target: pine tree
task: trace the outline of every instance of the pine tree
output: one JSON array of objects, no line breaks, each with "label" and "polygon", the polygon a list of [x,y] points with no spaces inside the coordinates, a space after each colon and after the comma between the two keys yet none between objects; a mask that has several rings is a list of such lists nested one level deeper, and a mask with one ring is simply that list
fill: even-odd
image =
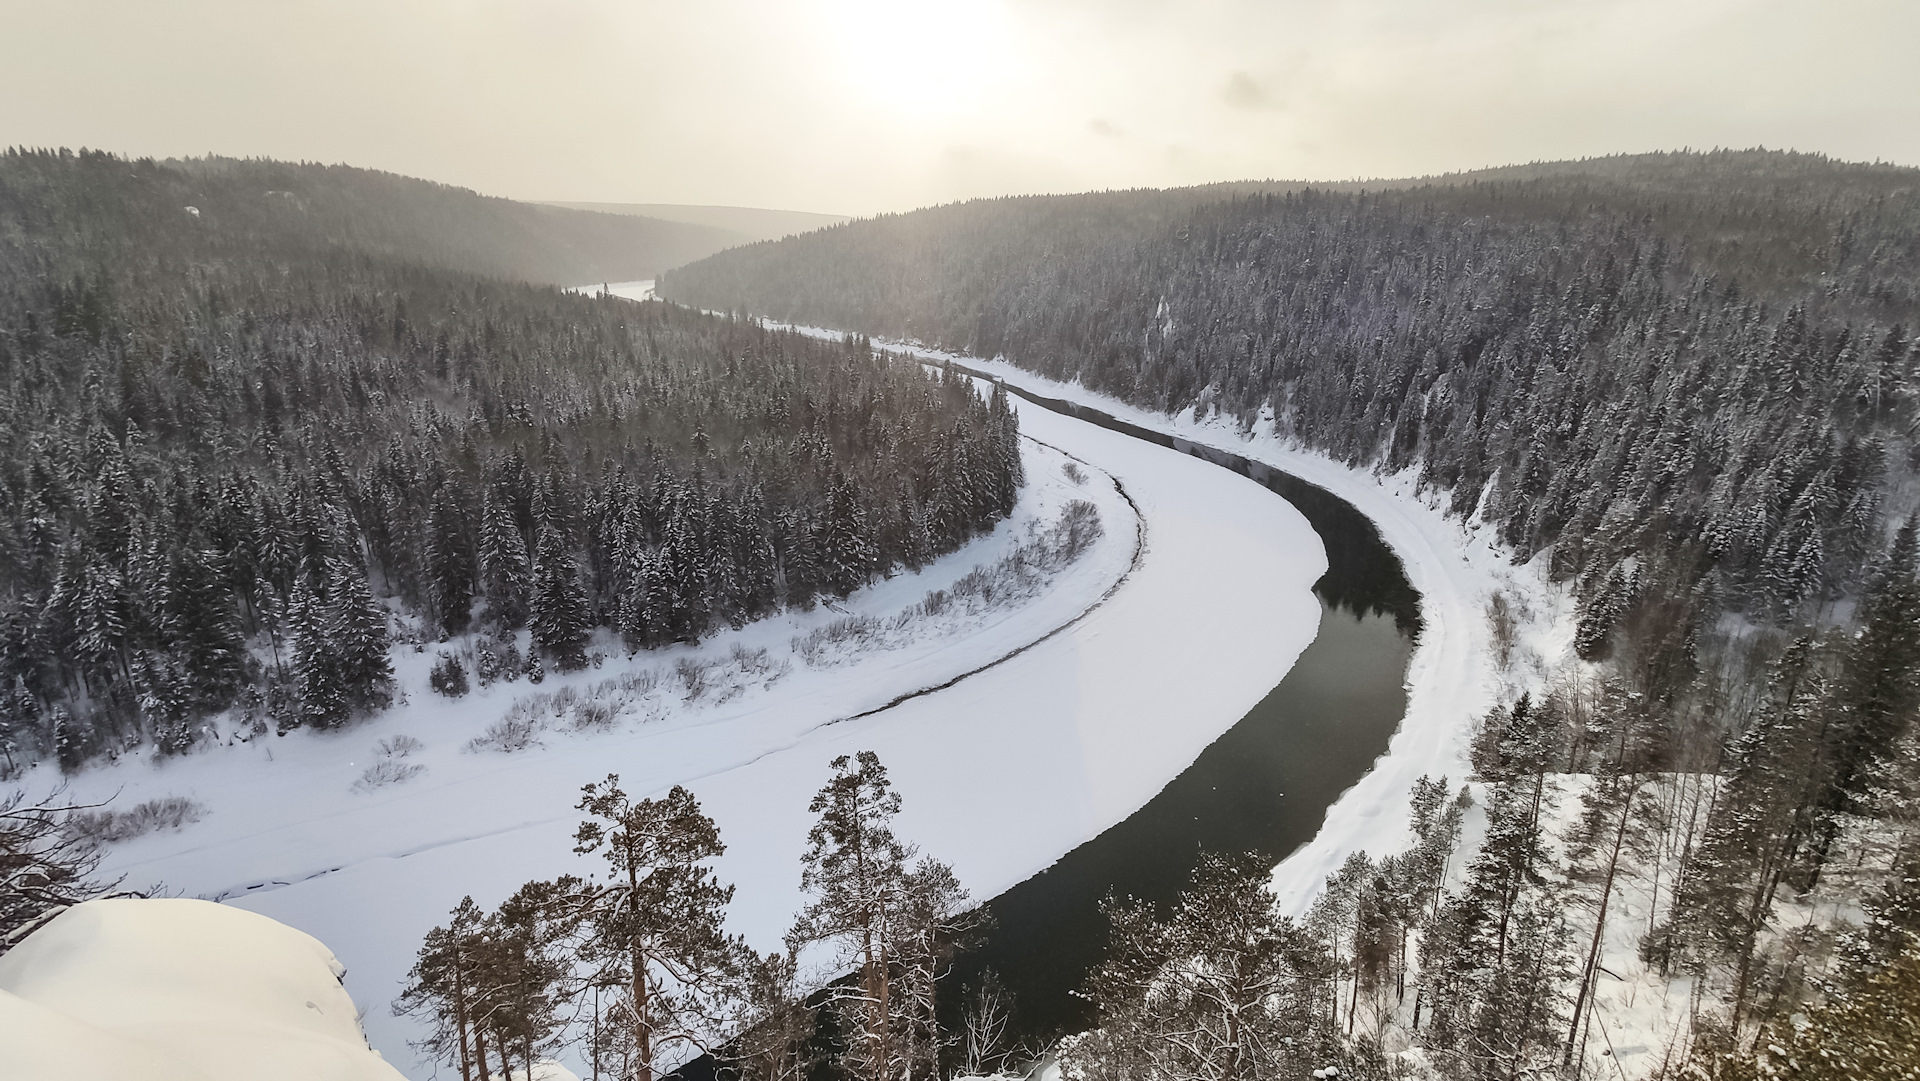
[{"label": "pine tree", "polygon": [[950,1043],[940,1024],[940,989],[957,951],[982,927],[985,918],[969,902],[968,894],[948,864],[923,856],[906,875],[901,906],[893,931],[894,953],[899,962],[895,1009],[900,1018],[900,1058],[905,1076],[939,1077],[941,1051]]},{"label": "pine tree", "polygon": [[[394,1015],[423,1017],[428,1025],[425,1036],[415,1044],[417,1049],[458,1069],[462,1081],[473,1081],[475,1075],[474,1034],[475,979],[471,929],[480,914],[469,896],[454,911],[455,919],[447,926],[437,926],[428,932],[407,975],[407,983],[392,1005]],[[480,1074],[489,1072],[483,1063]]]},{"label": "pine tree", "polygon": [[876,754],[865,750],[854,757],[840,756],[832,761],[833,776],[811,800],[808,811],[816,816],[803,857],[802,890],[811,896],[788,935],[789,948],[796,951],[812,942],[832,945],[838,963],[855,968],[858,979],[853,985],[834,985],[835,1006],[858,1033],[848,1051],[848,1064],[860,1075],[876,1081],[891,1081],[902,1035],[895,1026],[893,981],[898,958],[894,935],[906,900],[908,864],[915,851],[894,836],[891,824],[902,804]]},{"label": "pine tree", "polygon": [[725,852],[715,827],[689,792],[677,785],[659,799],[630,800],[611,774],[602,782],[586,786],[578,808],[591,816],[576,830],[576,853],[602,853],[608,865],[605,881],[585,889],[574,904],[585,929],[580,955],[595,970],[591,980],[596,986],[618,986],[629,1018],[637,1081],[654,1081],[661,1056],[675,1046],[707,1051],[718,1043],[742,993],[751,957],[743,942],[724,933],[724,918],[734,888],[719,883],[707,862]]},{"label": "pine tree", "polygon": [[17,789],[0,795],[0,955],[16,943],[24,930],[53,913],[103,892],[104,886],[90,879],[101,860],[96,845],[68,828],[74,812],[90,808],[59,802],[55,796],[29,802],[26,791]]},{"label": "pine tree", "polygon": [[1852,986],[1837,993],[1828,1002],[1807,1010],[1803,1024],[1791,1020],[1777,1023],[1761,1035],[1751,1051],[1737,1051],[1713,1061],[1693,1064],[1700,1074],[1721,1081],[1911,1081],[1920,1071],[1920,970],[1920,937],[1907,933],[1904,947],[1886,962],[1866,970]]},{"label": "pine tree", "polygon": [[1064,1056],[1074,1075],[1098,1081],[1140,1077],[1203,1078],[1237,1081],[1300,1076],[1333,1058],[1336,1046],[1329,1023],[1331,998],[1322,992],[1330,966],[1309,937],[1278,911],[1269,892],[1270,869],[1256,857],[1227,858],[1204,856],[1192,883],[1164,918],[1151,904],[1108,900],[1101,909],[1112,930],[1106,960],[1089,978],[1085,993],[1099,1011],[1100,1027],[1075,1043]]},{"label": "pine tree", "polygon": [[746,1010],[734,1039],[723,1048],[726,1061],[747,1081],[803,1081],[815,1063],[807,1046],[817,1031],[817,1015],[798,983],[798,961],[792,953],[777,953],[758,958],[750,965],[746,996]]},{"label": "pine tree", "polygon": [[494,1043],[504,1063],[518,1055],[521,1076],[530,1077],[542,1053],[553,1050],[566,1023],[562,1015],[570,988],[573,957],[565,948],[569,931],[577,924],[578,912],[570,902],[581,894],[581,882],[567,876],[554,882],[534,881],[524,884],[483,921],[484,978],[494,989],[495,1006],[488,1021],[494,1035]]}]

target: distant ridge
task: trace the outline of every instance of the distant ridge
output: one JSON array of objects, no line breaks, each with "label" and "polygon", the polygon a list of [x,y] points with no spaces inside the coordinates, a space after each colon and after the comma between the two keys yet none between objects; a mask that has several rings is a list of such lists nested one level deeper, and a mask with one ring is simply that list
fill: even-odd
[{"label": "distant ridge", "polygon": [[850,221],[849,216],[797,211],[727,206],[698,205],[551,201],[542,204],[567,209],[634,216],[702,226],[727,231],[739,236],[739,243],[778,239]]},{"label": "distant ridge", "polygon": [[1226,196],[1267,193],[1279,194],[1311,188],[1328,191],[1373,191],[1575,179],[1587,182],[1682,193],[1805,190],[1841,183],[1906,189],[1920,179],[1920,168],[1891,162],[1846,161],[1818,153],[1784,150],[1720,148],[1708,151],[1681,150],[1614,154],[1573,159],[1531,162],[1404,177],[1374,177],[1331,180],[1242,179],[1160,190]]},{"label": "distant ridge", "polygon": [[272,251],[285,258],[311,258],[324,251],[538,284],[575,285],[648,278],[740,243],[736,234],[693,223],[586,212],[485,196],[471,190],[382,171],[316,163],[213,157],[161,160],[124,157],[101,151],[46,150],[0,151],[0,254],[23,244],[54,264],[44,271],[65,276],[105,265],[126,267],[156,253],[215,260]]}]

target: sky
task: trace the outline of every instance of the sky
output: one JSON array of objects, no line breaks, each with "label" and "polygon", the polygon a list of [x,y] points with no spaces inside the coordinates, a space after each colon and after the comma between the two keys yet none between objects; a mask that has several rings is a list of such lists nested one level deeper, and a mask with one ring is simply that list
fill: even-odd
[{"label": "sky", "polygon": [[1920,165],[1920,3],[1909,0],[593,0],[0,0],[0,145],[92,147],[138,156],[230,155],[341,162],[416,175],[520,199],[744,205],[864,215],[975,197],[1264,178],[1329,180],[1420,175],[1502,164],[1660,149],[1769,146]]}]

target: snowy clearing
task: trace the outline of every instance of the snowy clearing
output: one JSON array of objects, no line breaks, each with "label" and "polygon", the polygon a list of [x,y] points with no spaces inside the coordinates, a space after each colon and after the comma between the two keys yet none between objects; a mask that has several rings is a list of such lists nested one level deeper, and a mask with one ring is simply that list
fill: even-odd
[{"label": "snowy clearing", "polygon": [[[316,935],[344,959],[374,1047],[407,1066],[413,1022],[388,1013],[421,938],[465,894],[490,907],[527,879],[589,869],[570,853],[579,786],[615,771],[635,796],[686,783],[717,821],[730,848],[718,870],[739,887],[731,924],[763,949],[774,948],[796,909],[807,802],[838,753],[876,749],[907,799],[900,831],[952,865],[975,897],[992,897],[1142,806],[1282,678],[1316,631],[1320,610],[1309,589],[1326,565],[1318,539],[1294,508],[1255,483],[1207,463],[1039,409],[1023,408],[1029,479],[1012,522],[921,572],[878,583],[833,609],[784,614],[710,640],[625,661],[611,642],[602,669],[494,686],[450,701],[425,685],[437,648],[396,658],[407,702],[350,731],[269,737],[159,762],[131,758],[72,778],[70,795],[87,801],[119,793],[117,806],[176,796],[202,807],[201,819],[132,838],[110,850],[107,870],[137,887],[159,882],[184,895],[226,899]],[[852,615],[888,622],[969,575],[1046,532],[1072,500],[1095,503],[1103,534],[1041,590],[1011,607],[950,605],[931,618],[941,631],[817,668],[798,653],[795,640]],[[469,751],[465,747],[517,711],[529,728]],[[939,686],[1002,659],[955,684],[861,717],[915,691]],[[682,660],[709,671],[692,701]],[[27,778],[30,787],[50,788],[56,780],[45,767]],[[1080,460],[1081,481],[1069,477],[1067,453]],[[583,722],[580,703],[608,704]]]}]

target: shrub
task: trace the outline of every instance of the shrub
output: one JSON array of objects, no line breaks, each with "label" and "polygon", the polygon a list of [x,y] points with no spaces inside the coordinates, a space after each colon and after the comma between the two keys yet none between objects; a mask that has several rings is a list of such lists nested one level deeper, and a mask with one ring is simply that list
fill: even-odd
[{"label": "shrub", "polygon": [[391,758],[382,758],[367,768],[353,786],[357,790],[366,791],[392,784],[406,782],[426,770],[422,765],[404,762]]},{"label": "shrub", "polygon": [[511,682],[521,676],[524,667],[523,660],[514,642],[510,640],[503,642],[484,636],[475,642],[474,668],[476,682],[483,688],[497,681]]},{"label": "shrub", "polygon": [[508,715],[488,727],[481,735],[467,742],[466,749],[471,752],[494,750],[504,753],[513,753],[538,745],[538,736],[543,726],[533,717],[515,715],[520,711],[510,711]]},{"label": "shrub", "polygon": [[172,796],[143,802],[126,811],[75,811],[69,817],[65,826],[74,836],[103,843],[120,842],[164,829],[177,829],[200,819],[206,810],[204,805],[185,797]]},{"label": "shrub", "polygon": [[980,564],[958,579],[949,590],[932,590],[919,602],[886,619],[860,614],[846,616],[792,639],[792,647],[810,667],[824,667],[844,663],[865,652],[903,648],[941,630],[926,625],[939,618],[949,627],[958,621],[1003,609],[1040,594],[1051,582],[1055,574],[1084,555],[1105,532],[1096,505],[1086,500],[1074,499],[1063,507],[1056,521],[1042,529],[1030,522],[1030,537],[993,564]]},{"label": "shrub", "polygon": [[383,758],[404,758],[423,747],[421,741],[409,735],[401,734],[379,742],[376,753]]},{"label": "shrub", "polygon": [[442,654],[430,673],[430,685],[435,692],[454,699],[464,695],[469,691],[469,681],[465,667],[451,654]]}]

